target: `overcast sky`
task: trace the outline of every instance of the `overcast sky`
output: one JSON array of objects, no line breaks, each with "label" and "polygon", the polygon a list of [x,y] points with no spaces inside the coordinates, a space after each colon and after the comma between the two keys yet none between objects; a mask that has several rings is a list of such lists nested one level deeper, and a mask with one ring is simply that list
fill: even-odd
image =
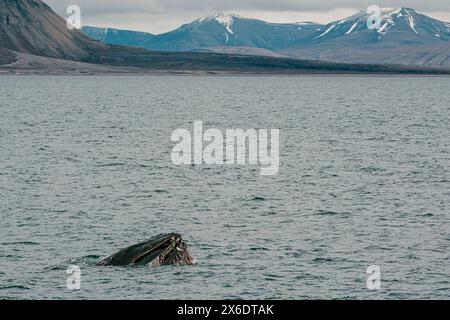
[{"label": "overcast sky", "polygon": [[80,5],[82,12],[82,24],[86,25],[118,28],[145,31],[153,33],[163,33],[174,29],[183,24],[214,12],[236,13],[244,17],[261,19],[272,22],[290,22],[313,21],[325,23],[344,18],[373,4],[383,7],[410,7],[441,20],[450,21],[450,0],[400,0],[396,1],[372,0],[43,0],[60,14],[65,15],[66,8],[70,5],[75,4]]}]

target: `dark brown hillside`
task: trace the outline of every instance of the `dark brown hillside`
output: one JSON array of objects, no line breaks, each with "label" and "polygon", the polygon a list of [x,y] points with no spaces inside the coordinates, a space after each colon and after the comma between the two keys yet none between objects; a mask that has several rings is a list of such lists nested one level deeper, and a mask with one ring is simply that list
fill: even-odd
[{"label": "dark brown hillside", "polygon": [[39,0],[0,0],[0,47],[14,51],[49,57],[75,60],[79,60],[89,56],[88,51],[106,47],[108,46],[94,41],[87,37],[77,30],[73,31],[68,29],[65,20],[57,14],[43,2]]}]

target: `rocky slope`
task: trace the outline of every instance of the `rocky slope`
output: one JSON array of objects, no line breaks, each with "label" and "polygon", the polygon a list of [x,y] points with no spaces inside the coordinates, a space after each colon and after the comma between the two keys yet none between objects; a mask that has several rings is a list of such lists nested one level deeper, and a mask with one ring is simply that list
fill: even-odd
[{"label": "rocky slope", "polygon": [[87,57],[90,51],[107,47],[108,46],[92,40],[80,32],[75,30],[69,30],[64,19],[59,16],[49,7],[44,2],[37,0],[0,0],[0,47],[14,51],[55,58],[70,59],[78,60]]}]

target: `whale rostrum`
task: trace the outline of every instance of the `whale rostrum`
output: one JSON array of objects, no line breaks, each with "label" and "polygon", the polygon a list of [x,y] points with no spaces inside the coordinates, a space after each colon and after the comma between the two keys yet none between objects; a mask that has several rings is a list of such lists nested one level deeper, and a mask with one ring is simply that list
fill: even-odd
[{"label": "whale rostrum", "polygon": [[189,253],[187,245],[179,234],[173,233],[169,234],[162,234],[154,237],[148,240],[128,247],[104,259],[96,265],[101,266],[119,266],[142,265],[152,264],[153,266],[174,265],[193,265],[193,259]]}]

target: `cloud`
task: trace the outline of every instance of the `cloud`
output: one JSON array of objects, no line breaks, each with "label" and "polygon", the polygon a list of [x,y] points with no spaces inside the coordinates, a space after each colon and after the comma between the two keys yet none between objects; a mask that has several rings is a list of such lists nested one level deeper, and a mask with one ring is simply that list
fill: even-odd
[{"label": "cloud", "polygon": [[94,1],[90,0],[47,0],[46,2],[52,6],[61,8],[70,4],[77,4],[84,7],[93,13],[132,12],[157,12],[161,13],[169,11],[203,11],[207,10],[218,11],[243,10],[268,11],[329,11],[334,9],[347,8],[357,8],[362,9],[374,4],[384,7],[411,7],[419,10],[434,11],[450,11],[450,1],[446,0],[435,0],[431,1],[415,0],[401,0],[397,1],[373,0],[295,0],[187,0],[183,1],[179,0],[98,0]]},{"label": "cloud", "polygon": [[43,0],[60,14],[64,14],[67,7],[73,4],[79,5],[82,9],[84,24],[135,29],[157,33],[168,31],[201,16],[218,11],[237,13],[247,17],[264,19],[275,22],[289,22],[309,20],[320,22],[326,22],[343,18],[350,14],[374,4],[384,7],[411,7],[442,19],[450,21],[450,0],[434,0],[430,1],[412,0],[386,1],[382,0],[252,0],[121,0]]}]

